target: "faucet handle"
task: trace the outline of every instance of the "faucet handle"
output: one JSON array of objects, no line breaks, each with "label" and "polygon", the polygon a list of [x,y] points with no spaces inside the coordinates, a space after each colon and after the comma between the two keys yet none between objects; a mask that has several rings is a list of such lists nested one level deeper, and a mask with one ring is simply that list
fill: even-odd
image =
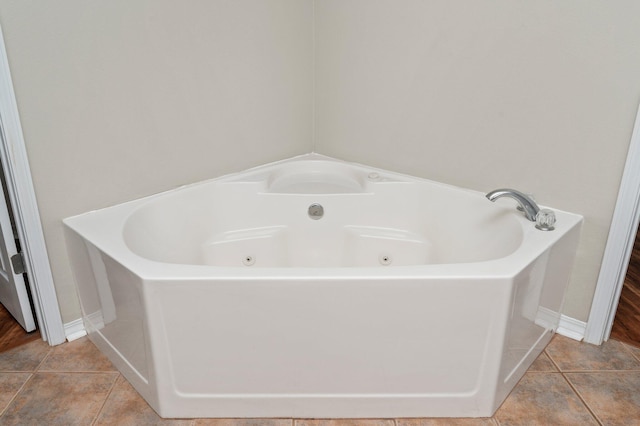
[{"label": "faucet handle", "polygon": [[548,209],[541,209],[536,216],[536,223],[535,227],[540,230],[547,231],[551,231],[555,229],[556,218],[555,214],[552,210]]}]

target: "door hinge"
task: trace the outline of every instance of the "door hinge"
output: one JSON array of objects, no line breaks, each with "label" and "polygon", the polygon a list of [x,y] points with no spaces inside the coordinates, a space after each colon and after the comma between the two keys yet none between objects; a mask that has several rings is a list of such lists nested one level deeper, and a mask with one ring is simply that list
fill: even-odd
[{"label": "door hinge", "polygon": [[17,253],[11,257],[11,262],[14,274],[19,275],[19,274],[23,274],[25,272],[24,261],[22,254],[23,253]]}]

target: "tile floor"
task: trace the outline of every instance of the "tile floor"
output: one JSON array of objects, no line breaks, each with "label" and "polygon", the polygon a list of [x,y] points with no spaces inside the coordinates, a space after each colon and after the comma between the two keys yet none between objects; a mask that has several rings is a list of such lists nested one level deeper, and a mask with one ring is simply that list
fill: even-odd
[{"label": "tile floor", "polygon": [[0,425],[150,425],[281,426],[415,426],[450,425],[640,425],[640,350],[612,340],[599,347],[577,342],[557,335],[526,374],[492,419],[401,419],[332,420],[288,419],[197,419],[193,420],[160,419],[87,338],[51,348],[43,341],[36,341],[4,353],[0,354]]}]

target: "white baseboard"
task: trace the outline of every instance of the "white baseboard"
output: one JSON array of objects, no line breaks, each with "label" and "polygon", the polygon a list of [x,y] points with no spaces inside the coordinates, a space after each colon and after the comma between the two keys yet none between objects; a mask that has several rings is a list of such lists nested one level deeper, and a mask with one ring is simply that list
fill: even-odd
[{"label": "white baseboard", "polygon": [[587,323],[561,314],[559,325],[556,332],[561,335],[578,341],[582,341],[585,335]]},{"label": "white baseboard", "polygon": [[543,328],[553,328],[557,323],[558,325],[555,331],[556,333],[575,340],[580,341],[584,339],[586,331],[586,323],[567,316],[560,313],[560,318],[558,318],[558,312],[552,310],[541,306],[539,306],[535,318],[535,324]]},{"label": "white baseboard", "polygon": [[81,318],[64,324],[64,328],[66,339],[70,342],[77,339],[81,338],[87,334],[82,320]]}]

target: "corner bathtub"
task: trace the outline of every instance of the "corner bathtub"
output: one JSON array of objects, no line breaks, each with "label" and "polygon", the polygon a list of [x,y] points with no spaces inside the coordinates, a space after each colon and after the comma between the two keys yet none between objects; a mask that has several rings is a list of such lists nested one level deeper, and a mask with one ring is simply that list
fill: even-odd
[{"label": "corner bathtub", "polygon": [[581,216],[558,211],[555,231],[539,231],[506,199],[491,204],[482,194],[420,179],[310,154],[64,220],[65,230],[87,331],[92,341],[105,353],[142,396],[162,417],[468,417],[491,416],[551,338],[557,325],[578,239]]}]

